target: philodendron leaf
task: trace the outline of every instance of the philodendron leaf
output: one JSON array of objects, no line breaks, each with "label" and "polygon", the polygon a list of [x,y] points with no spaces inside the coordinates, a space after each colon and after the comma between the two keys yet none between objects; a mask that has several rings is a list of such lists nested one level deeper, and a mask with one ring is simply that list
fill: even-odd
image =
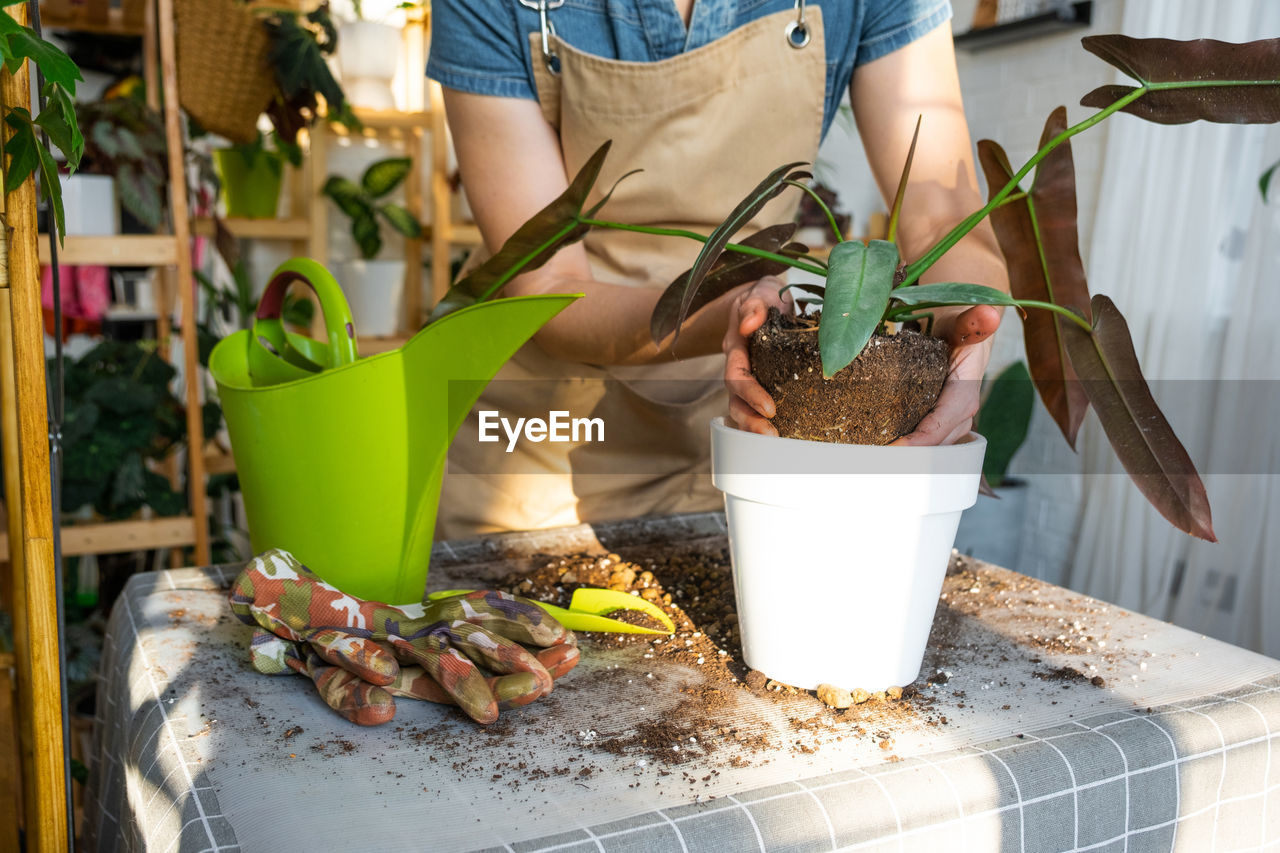
[{"label": "philodendron leaf", "polygon": [[[1073,160],[1069,142],[1062,143],[1038,164],[1031,190],[1018,200],[1006,202],[992,211],[990,218],[1008,267],[1012,295],[1018,299],[1048,302],[1077,311],[1087,319],[1090,315],[1088,288],[1078,248]],[[1089,404],[1065,354],[1062,328],[1071,322],[1049,310],[1031,308],[1023,319],[1024,342],[1029,368],[1042,401],[1072,448]],[[1001,146],[989,140],[978,142],[978,152],[991,195],[999,191],[1015,174]],[[1048,117],[1041,140],[1041,146],[1066,128],[1066,110],[1060,106]]]},{"label": "philodendron leaf", "polygon": [[1017,306],[1017,300],[1009,294],[989,286],[965,283],[935,283],[924,285],[914,285],[899,287],[892,291],[890,300],[910,307],[912,311],[924,308],[931,308],[960,305],[980,305]]},{"label": "philodendron leaf", "polygon": [[602,144],[586,162],[563,193],[521,226],[495,254],[465,277],[454,284],[433,310],[430,320],[434,320],[473,303],[498,289],[517,274],[532,271],[545,263],[561,248],[581,240],[591,228],[579,221],[586,200],[598,177],[611,144],[611,140]]},{"label": "philodendron leaf", "polygon": [[[1280,39],[1275,38],[1237,44],[1207,39],[1184,41],[1154,38],[1141,39],[1120,35],[1087,36],[1081,41],[1086,49],[1145,85],[1156,84],[1156,88],[1123,107],[1123,111],[1156,123],[1177,124],[1201,120],[1222,123],[1271,123],[1280,121]],[[1083,106],[1104,108],[1134,91],[1135,86],[1107,85],[1095,89],[1080,100]]]},{"label": "philodendron leaf", "polygon": [[779,167],[772,172],[751,191],[747,196],[709,236],[690,270],[680,301],[680,307],[676,320],[675,334],[678,341],[680,326],[691,310],[695,297],[705,278],[731,238],[747,224],[770,201],[776,197],[793,181],[802,181],[813,177],[809,171],[791,171],[804,162],[794,162]]},{"label": "philodendron leaf", "polygon": [[[688,313],[692,313],[741,284],[785,271],[788,266],[775,260],[725,250],[708,272],[689,306]],[[651,336],[656,344],[675,331],[681,309],[681,304],[692,270],[686,270],[669,285],[660,298],[651,315]],[[797,228],[796,223],[785,223],[764,228],[741,241],[742,245],[777,253],[786,246]]]},{"label": "philodendron leaf", "polygon": [[1143,376],[1125,320],[1112,301],[1104,295],[1093,296],[1093,332],[1086,332],[1073,322],[1065,325],[1065,338],[1068,354],[1115,452],[1137,486],[1159,512],[1177,528],[1209,541],[1216,541],[1212,526],[1211,513],[1204,486],[1189,456],[1156,403]]},{"label": "philodendron leaf", "polygon": [[389,158],[373,163],[366,169],[361,178],[361,184],[364,190],[373,198],[380,198],[392,192],[408,175],[412,168],[413,160],[407,157],[400,158]]},{"label": "philodendron leaf", "polygon": [[824,377],[829,378],[853,361],[865,347],[881,322],[893,290],[894,278],[900,259],[897,247],[888,241],[874,240],[867,244],[855,240],[840,243],[831,251],[822,315],[819,327],[819,344]]},{"label": "philodendron leaf", "polygon": [[896,243],[897,227],[907,187],[922,120],[922,113],[918,117],[904,166],[897,189],[887,228],[887,241]]}]

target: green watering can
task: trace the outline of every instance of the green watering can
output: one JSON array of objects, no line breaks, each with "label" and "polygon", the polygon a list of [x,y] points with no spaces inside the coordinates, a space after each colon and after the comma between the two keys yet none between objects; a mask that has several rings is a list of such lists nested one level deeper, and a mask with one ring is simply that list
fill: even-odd
[{"label": "green watering can", "polygon": [[[580,296],[552,294],[499,299],[463,308],[425,327],[399,349],[359,359],[350,310],[337,282],[320,263],[294,258],[277,268],[261,298],[253,330],[236,332],[216,344],[209,361],[230,435],[254,550],[285,548],[332,585],[355,596],[391,603],[421,602],[424,593],[447,447],[480,393],[506,360],[549,320]],[[316,293],[326,323],[326,342],[287,332],[280,319],[285,292],[293,282],[305,283]]]}]

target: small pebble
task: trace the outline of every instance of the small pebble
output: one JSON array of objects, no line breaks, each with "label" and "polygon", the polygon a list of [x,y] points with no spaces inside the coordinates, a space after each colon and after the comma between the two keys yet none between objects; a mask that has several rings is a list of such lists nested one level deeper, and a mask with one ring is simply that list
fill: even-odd
[{"label": "small pebble", "polygon": [[849,690],[827,684],[820,684],[816,691],[818,699],[829,707],[837,709],[845,709],[850,707],[854,700]]}]

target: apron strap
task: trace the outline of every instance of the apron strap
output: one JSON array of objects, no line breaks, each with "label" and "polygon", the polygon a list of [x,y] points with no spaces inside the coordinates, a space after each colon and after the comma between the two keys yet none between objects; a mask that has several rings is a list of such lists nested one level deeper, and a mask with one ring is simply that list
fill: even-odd
[{"label": "apron strap", "polygon": [[[548,14],[549,10],[557,9],[564,5],[565,0],[517,0],[522,6],[538,11],[540,23],[541,51],[543,62],[547,70],[553,75],[560,75],[560,60],[551,45],[551,38],[555,36],[555,30]],[[802,6],[804,0],[799,0]]]}]

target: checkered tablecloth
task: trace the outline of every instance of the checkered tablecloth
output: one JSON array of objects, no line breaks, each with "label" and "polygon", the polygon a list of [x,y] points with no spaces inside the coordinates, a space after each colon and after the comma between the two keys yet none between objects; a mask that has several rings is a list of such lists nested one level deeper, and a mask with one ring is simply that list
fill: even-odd
[{"label": "checkered tablecloth", "polygon": [[[640,657],[643,645],[593,652],[547,699],[510,716],[511,723],[486,733],[442,707],[406,702],[392,725],[361,730],[330,713],[301,679],[258,676],[245,663],[246,629],[226,612],[225,589],[237,566],[135,575],[113,611],[104,653],[86,815],[89,849],[179,851],[315,851],[341,849],[560,851],[893,850],[1247,850],[1280,848],[1280,718],[1280,663],[999,569],[984,570],[983,582],[1019,588],[1036,606],[985,610],[953,620],[960,633],[947,638],[955,664],[948,684],[932,687],[932,719],[946,715],[946,726],[885,722],[893,754],[841,728],[804,733],[804,749],[787,748],[794,736],[777,705],[748,693],[723,712],[727,722],[769,735],[777,748],[734,758],[725,748],[667,768],[633,755],[590,750],[595,733],[624,733],[674,705],[699,673]],[[605,548],[625,554],[629,542],[715,541],[724,534],[720,515],[704,515],[441,544],[433,557],[432,588],[502,575],[528,554]],[[1109,644],[1106,657],[1047,651],[1025,639],[1054,636],[1066,611],[1090,613]],[[1107,688],[1072,689],[1030,676],[1052,664],[1103,674]]]}]

